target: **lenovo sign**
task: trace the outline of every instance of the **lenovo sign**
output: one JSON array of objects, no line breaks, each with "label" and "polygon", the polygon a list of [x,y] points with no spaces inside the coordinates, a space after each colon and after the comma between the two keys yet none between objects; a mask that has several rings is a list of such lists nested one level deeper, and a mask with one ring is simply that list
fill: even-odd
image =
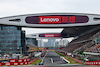
[{"label": "lenovo sign", "polygon": [[[39,24],[61,24],[61,22],[64,23],[74,23],[75,21],[75,16],[61,16],[63,17],[59,16],[40,16],[39,19]],[[62,22],[61,20],[62,18]]]},{"label": "lenovo sign", "polygon": [[61,34],[39,34],[39,37],[61,37]]},{"label": "lenovo sign", "polygon": [[45,37],[54,37],[54,34],[45,34],[44,38]]},{"label": "lenovo sign", "polygon": [[32,24],[67,24],[80,23],[87,23],[89,20],[90,19],[86,16],[72,15],[64,15],[58,16],[60,15],[56,16],[55,15],[53,16],[34,16],[26,17],[25,21],[27,22],[25,23]]},{"label": "lenovo sign", "polygon": [[52,24],[57,23],[61,23],[61,17],[59,16],[40,16],[39,19],[39,24],[49,24],[47,23],[51,24],[54,23]]}]

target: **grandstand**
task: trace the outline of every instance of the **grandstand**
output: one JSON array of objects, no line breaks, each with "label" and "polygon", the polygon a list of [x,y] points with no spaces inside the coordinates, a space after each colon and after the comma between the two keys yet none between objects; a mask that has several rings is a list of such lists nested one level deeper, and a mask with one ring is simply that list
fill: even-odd
[{"label": "grandstand", "polygon": [[84,50],[86,52],[93,52],[100,53],[100,44],[95,44],[95,45],[91,47]]},{"label": "grandstand", "polygon": [[[97,27],[96,27],[89,29],[81,34],[79,35],[81,36],[75,36],[75,40],[74,38],[67,46],[62,48],[62,49],[65,53],[66,54],[71,53],[71,55],[78,56],[82,58],[82,54],[84,51],[85,56],[84,54],[84,57],[88,57],[90,61],[93,61],[100,60],[99,56],[100,54],[99,55],[100,51],[100,41],[99,43],[100,39],[100,36],[99,38],[100,34],[100,29],[98,25]],[[64,34],[64,32],[61,33]]]}]

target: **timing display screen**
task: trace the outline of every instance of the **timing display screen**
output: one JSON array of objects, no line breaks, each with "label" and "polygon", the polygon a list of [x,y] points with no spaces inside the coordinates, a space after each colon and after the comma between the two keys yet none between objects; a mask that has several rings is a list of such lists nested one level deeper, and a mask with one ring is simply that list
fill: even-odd
[{"label": "timing display screen", "polygon": [[51,16],[32,16],[26,17],[25,21],[27,22],[25,23],[32,24],[67,24],[80,23],[86,23],[90,20],[89,19],[87,16],[73,15],[60,15],[62,16],[56,15],[58,16],[53,15]]},{"label": "timing display screen", "polygon": [[61,34],[39,34],[39,37],[61,37]]}]

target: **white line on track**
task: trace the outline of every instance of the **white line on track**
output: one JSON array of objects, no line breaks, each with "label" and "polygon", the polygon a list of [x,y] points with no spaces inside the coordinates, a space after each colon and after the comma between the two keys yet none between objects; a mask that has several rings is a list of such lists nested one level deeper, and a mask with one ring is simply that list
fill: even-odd
[{"label": "white line on track", "polygon": [[51,57],[51,61],[53,64],[53,59]]},{"label": "white line on track", "polygon": [[43,58],[41,63],[43,63],[44,59],[47,54],[48,50]]}]

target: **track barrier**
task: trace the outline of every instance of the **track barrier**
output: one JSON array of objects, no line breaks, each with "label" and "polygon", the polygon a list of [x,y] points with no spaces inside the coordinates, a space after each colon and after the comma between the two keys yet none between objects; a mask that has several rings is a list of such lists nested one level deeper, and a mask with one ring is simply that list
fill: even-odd
[{"label": "track barrier", "polygon": [[18,66],[18,63],[16,62],[15,61],[14,66]]},{"label": "track barrier", "polygon": [[0,65],[1,67],[1,62]]},{"label": "track barrier", "polygon": [[46,53],[46,52],[41,56],[44,57]]},{"label": "track barrier", "polygon": [[85,64],[88,65],[100,65],[100,61],[86,61]]},{"label": "track barrier", "polygon": [[10,66],[10,63],[9,62],[4,64],[7,66]]},{"label": "track barrier", "polygon": [[22,62],[20,64],[22,67],[24,63]]},{"label": "track barrier", "polygon": [[15,66],[21,65],[21,66],[30,64],[34,62],[37,58],[32,59],[34,60],[30,60],[30,58],[29,58],[25,59],[10,59],[10,62],[4,63],[0,63],[0,66],[5,66],[3,65],[8,66],[14,65]]},{"label": "track barrier", "polygon": [[25,65],[29,64],[27,63],[29,62],[25,62]]}]

